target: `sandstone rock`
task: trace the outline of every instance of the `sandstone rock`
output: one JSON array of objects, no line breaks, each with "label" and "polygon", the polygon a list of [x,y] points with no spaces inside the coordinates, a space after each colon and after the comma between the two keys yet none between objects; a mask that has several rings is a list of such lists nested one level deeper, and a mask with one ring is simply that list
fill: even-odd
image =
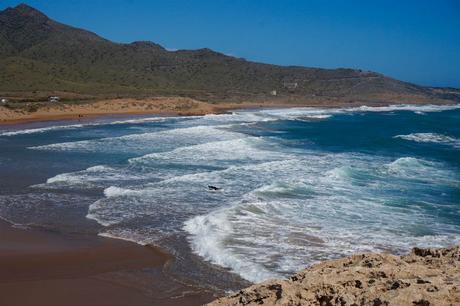
[{"label": "sandstone rock", "polygon": [[391,305],[404,306],[460,305],[460,252],[458,247],[431,249],[414,248],[410,254],[405,256],[397,256],[386,254],[376,254],[372,253],[356,255],[338,260],[328,261],[315,265],[293,276],[288,280],[272,280],[257,284],[226,297],[220,298],[207,306],[238,305],[310,305],[327,306],[344,305],[356,306],[360,305],[382,306]]}]

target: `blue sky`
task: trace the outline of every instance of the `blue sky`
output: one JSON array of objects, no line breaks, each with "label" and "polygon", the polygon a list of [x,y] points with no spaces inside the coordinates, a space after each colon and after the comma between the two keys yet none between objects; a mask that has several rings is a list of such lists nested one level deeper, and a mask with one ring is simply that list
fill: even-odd
[{"label": "blue sky", "polygon": [[256,61],[284,65],[297,65],[327,68],[349,67],[375,71],[403,80],[423,85],[460,87],[460,0],[404,1],[353,1],[325,0],[321,1],[265,0],[213,0],[191,1],[166,0],[162,1],[136,0],[30,0],[26,1],[0,0],[0,10],[24,2],[42,11],[53,19],[74,26],[90,30],[108,39],[119,42],[130,42],[138,40],[151,40],[169,49],[191,49],[207,47],[228,54]]}]

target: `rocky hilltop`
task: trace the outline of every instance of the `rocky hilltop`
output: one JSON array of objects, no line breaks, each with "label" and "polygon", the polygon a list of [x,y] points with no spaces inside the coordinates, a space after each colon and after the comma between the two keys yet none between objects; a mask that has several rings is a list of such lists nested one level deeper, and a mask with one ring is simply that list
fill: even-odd
[{"label": "rocky hilltop", "polygon": [[449,88],[430,88],[396,80],[375,72],[344,68],[326,69],[290,66],[282,66],[258,63],[227,55],[208,49],[170,51],[152,42],[136,42],[125,44],[112,42],[86,30],[76,28],[54,21],[41,12],[25,4],[0,11],[0,96],[13,97],[36,97],[58,94],[62,97],[75,98],[75,94],[98,98],[109,97],[185,96],[203,101],[217,102],[260,101],[275,100],[285,103],[291,102],[308,104],[367,103],[452,103],[460,101],[460,90]]},{"label": "rocky hilltop", "polygon": [[390,305],[401,306],[460,305],[460,254],[458,246],[453,248],[430,249],[414,248],[410,254],[405,256],[397,256],[386,254],[363,254],[321,263],[305,270],[293,276],[288,280],[274,280],[255,285],[227,297],[220,298],[207,306],[240,305],[312,305],[329,306],[362,305],[383,306]]}]

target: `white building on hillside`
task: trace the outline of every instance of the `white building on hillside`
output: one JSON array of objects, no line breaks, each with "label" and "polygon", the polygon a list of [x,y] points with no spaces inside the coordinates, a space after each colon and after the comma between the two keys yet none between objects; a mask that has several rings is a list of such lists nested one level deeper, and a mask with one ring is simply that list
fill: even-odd
[{"label": "white building on hillside", "polygon": [[298,83],[296,82],[284,82],[283,85],[286,89],[290,90],[294,90],[298,87]]}]

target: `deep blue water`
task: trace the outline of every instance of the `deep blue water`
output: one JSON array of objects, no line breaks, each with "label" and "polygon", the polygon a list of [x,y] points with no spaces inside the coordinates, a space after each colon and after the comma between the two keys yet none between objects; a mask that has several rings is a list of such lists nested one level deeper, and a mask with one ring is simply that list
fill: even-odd
[{"label": "deep blue water", "polygon": [[[382,108],[330,109],[300,108],[235,112],[231,114],[193,117],[112,119],[77,123],[67,122],[10,127],[0,132],[0,216],[15,223],[44,226],[64,231],[95,232],[109,236],[162,246],[186,261],[195,256],[206,262],[225,267],[251,282],[273,277],[283,277],[319,260],[338,257],[356,252],[379,251],[404,252],[414,246],[443,246],[460,243],[460,111],[459,107],[427,106],[395,106]],[[219,187],[218,191],[208,191],[208,185]]]}]

